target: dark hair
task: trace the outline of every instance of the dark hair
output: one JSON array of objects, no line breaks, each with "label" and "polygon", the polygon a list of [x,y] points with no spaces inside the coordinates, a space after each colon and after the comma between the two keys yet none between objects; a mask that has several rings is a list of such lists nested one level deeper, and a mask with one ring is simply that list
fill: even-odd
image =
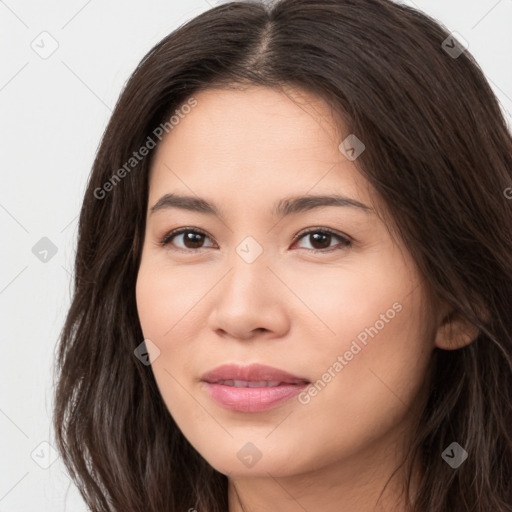
[{"label": "dark hair", "polygon": [[[56,359],[57,377],[54,418],[57,445],[67,467],[91,511],[156,512],[189,510],[227,511],[227,477],[213,469],[187,441],[171,417],[161,397],[150,366],[142,365],[133,352],[143,339],[135,298],[135,287],[144,236],[151,154],[128,171],[125,163],[150,139],[180,105],[203,89],[251,85],[279,88],[290,86],[321,97],[343,121],[347,130],[360,138],[367,147],[355,163],[386,206],[402,242],[410,252],[429,287],[480,331],[471,344],[457,350],[434,349],[428,399],[407,461],[420,459],[423,471],[412,510],[419,512],[512,511],[512,201],[507,198],[512,182],[512,140],[496,98],[472,56],[451,40],[461,55],[451,54],[443,43],[450,34],[433,19],[409,7],[386,0],[284,0],[273,3],[233,2],[215,7],[187,22],[157,44],[141,61],[122,92],[98,149],[80,215],[72,302],[61,335]],[[461,467],[454,471],[440,455],[455,439],[470,455]]]}]

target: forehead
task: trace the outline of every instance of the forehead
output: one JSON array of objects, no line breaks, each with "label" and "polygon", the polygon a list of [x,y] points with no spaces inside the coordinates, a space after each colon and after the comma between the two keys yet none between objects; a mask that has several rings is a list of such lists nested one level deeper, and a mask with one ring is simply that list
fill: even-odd
[{"label": "forehead", "polygon": [[208,150],[208,154],[215,154],[219,157],[227,150],[231,153],[237,153],[237,148],[242,146],[247,158],[271,156],[278,157],[281,152],[296,151],[298,157],[303,154],[313,157],[312,150],[317,149],[316,154],[325,153],[325,144],[337,146],[339,128],[332,118],[328,105],[321,99],[302,91],[292,90],[281,91],[265,87],[248,87],[242,90],[216,89],[203,91],[194,96],[198,104],[188,114],[184,115],[166,136],[160,146],[176,146],[182,143],[193,143],[196,151]]},{"label": "forehead", "polygon": [[205,90],[193,96],[198,104],[174,126],[158,145],[150,176],[150,197],[154,198],[170,191],[177,191],[234,201],[233,193],[240,197],[263,200],[267,198],[273,202],[283,196],[336,193],[347,195],[366,204],[371,203],[369,185],[359,173],[355,165],[339,149],[344,127],[334,120],[329,106],[320,98],[298,90],[278,90],[265,87],[249,87],[242,90],[222,89]]}]

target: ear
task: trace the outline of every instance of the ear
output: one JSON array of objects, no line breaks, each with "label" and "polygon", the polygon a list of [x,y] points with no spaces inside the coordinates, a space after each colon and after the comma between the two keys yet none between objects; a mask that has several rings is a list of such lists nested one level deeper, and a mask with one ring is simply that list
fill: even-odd
[{"label": "ear", "polygon": [[475,340],[479,333],[479,329],[460,314],[456,312],[453,309],[442,316],[442,320],[438,326],[435,338],[435,346],[441,349],[448,350],[453,350],[461,348],[468,345]]}]

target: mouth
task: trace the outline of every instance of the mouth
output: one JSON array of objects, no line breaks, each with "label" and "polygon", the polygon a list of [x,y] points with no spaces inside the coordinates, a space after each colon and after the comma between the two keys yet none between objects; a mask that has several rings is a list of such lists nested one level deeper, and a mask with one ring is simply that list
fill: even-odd
[{"label": "mouth", "polygon": [[252,388],[265,387],[275,387],[277,386],[291,384],[291,383],[282,382],[278,381],[255,381],[233,380],[220,380],[215,382],[207,381],[209,383],[241,388],[246,387]]},{"label": "mouth", "polygon": [[268,366],[256,364],[245,366],[231,364],[218,367],[202,376],[201,380],[208,395],[219,405],[227,409],[239,412],[261,412],[276,407],[299,393],[311,382],[303,377],[296,376],[282,370]]}]

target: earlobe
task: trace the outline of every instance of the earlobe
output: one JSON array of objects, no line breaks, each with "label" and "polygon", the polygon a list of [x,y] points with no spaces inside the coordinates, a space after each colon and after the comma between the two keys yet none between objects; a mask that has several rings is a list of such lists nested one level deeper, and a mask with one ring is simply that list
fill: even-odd
[{"label": "earlobe", "polygon": [[451,311],[444,317],[437,330],[435,338],[435,346],[441,349],[448,350],[453,350],[461,348],[468,345],[476,339],[479,333],[479,329],[458,313]]}]

